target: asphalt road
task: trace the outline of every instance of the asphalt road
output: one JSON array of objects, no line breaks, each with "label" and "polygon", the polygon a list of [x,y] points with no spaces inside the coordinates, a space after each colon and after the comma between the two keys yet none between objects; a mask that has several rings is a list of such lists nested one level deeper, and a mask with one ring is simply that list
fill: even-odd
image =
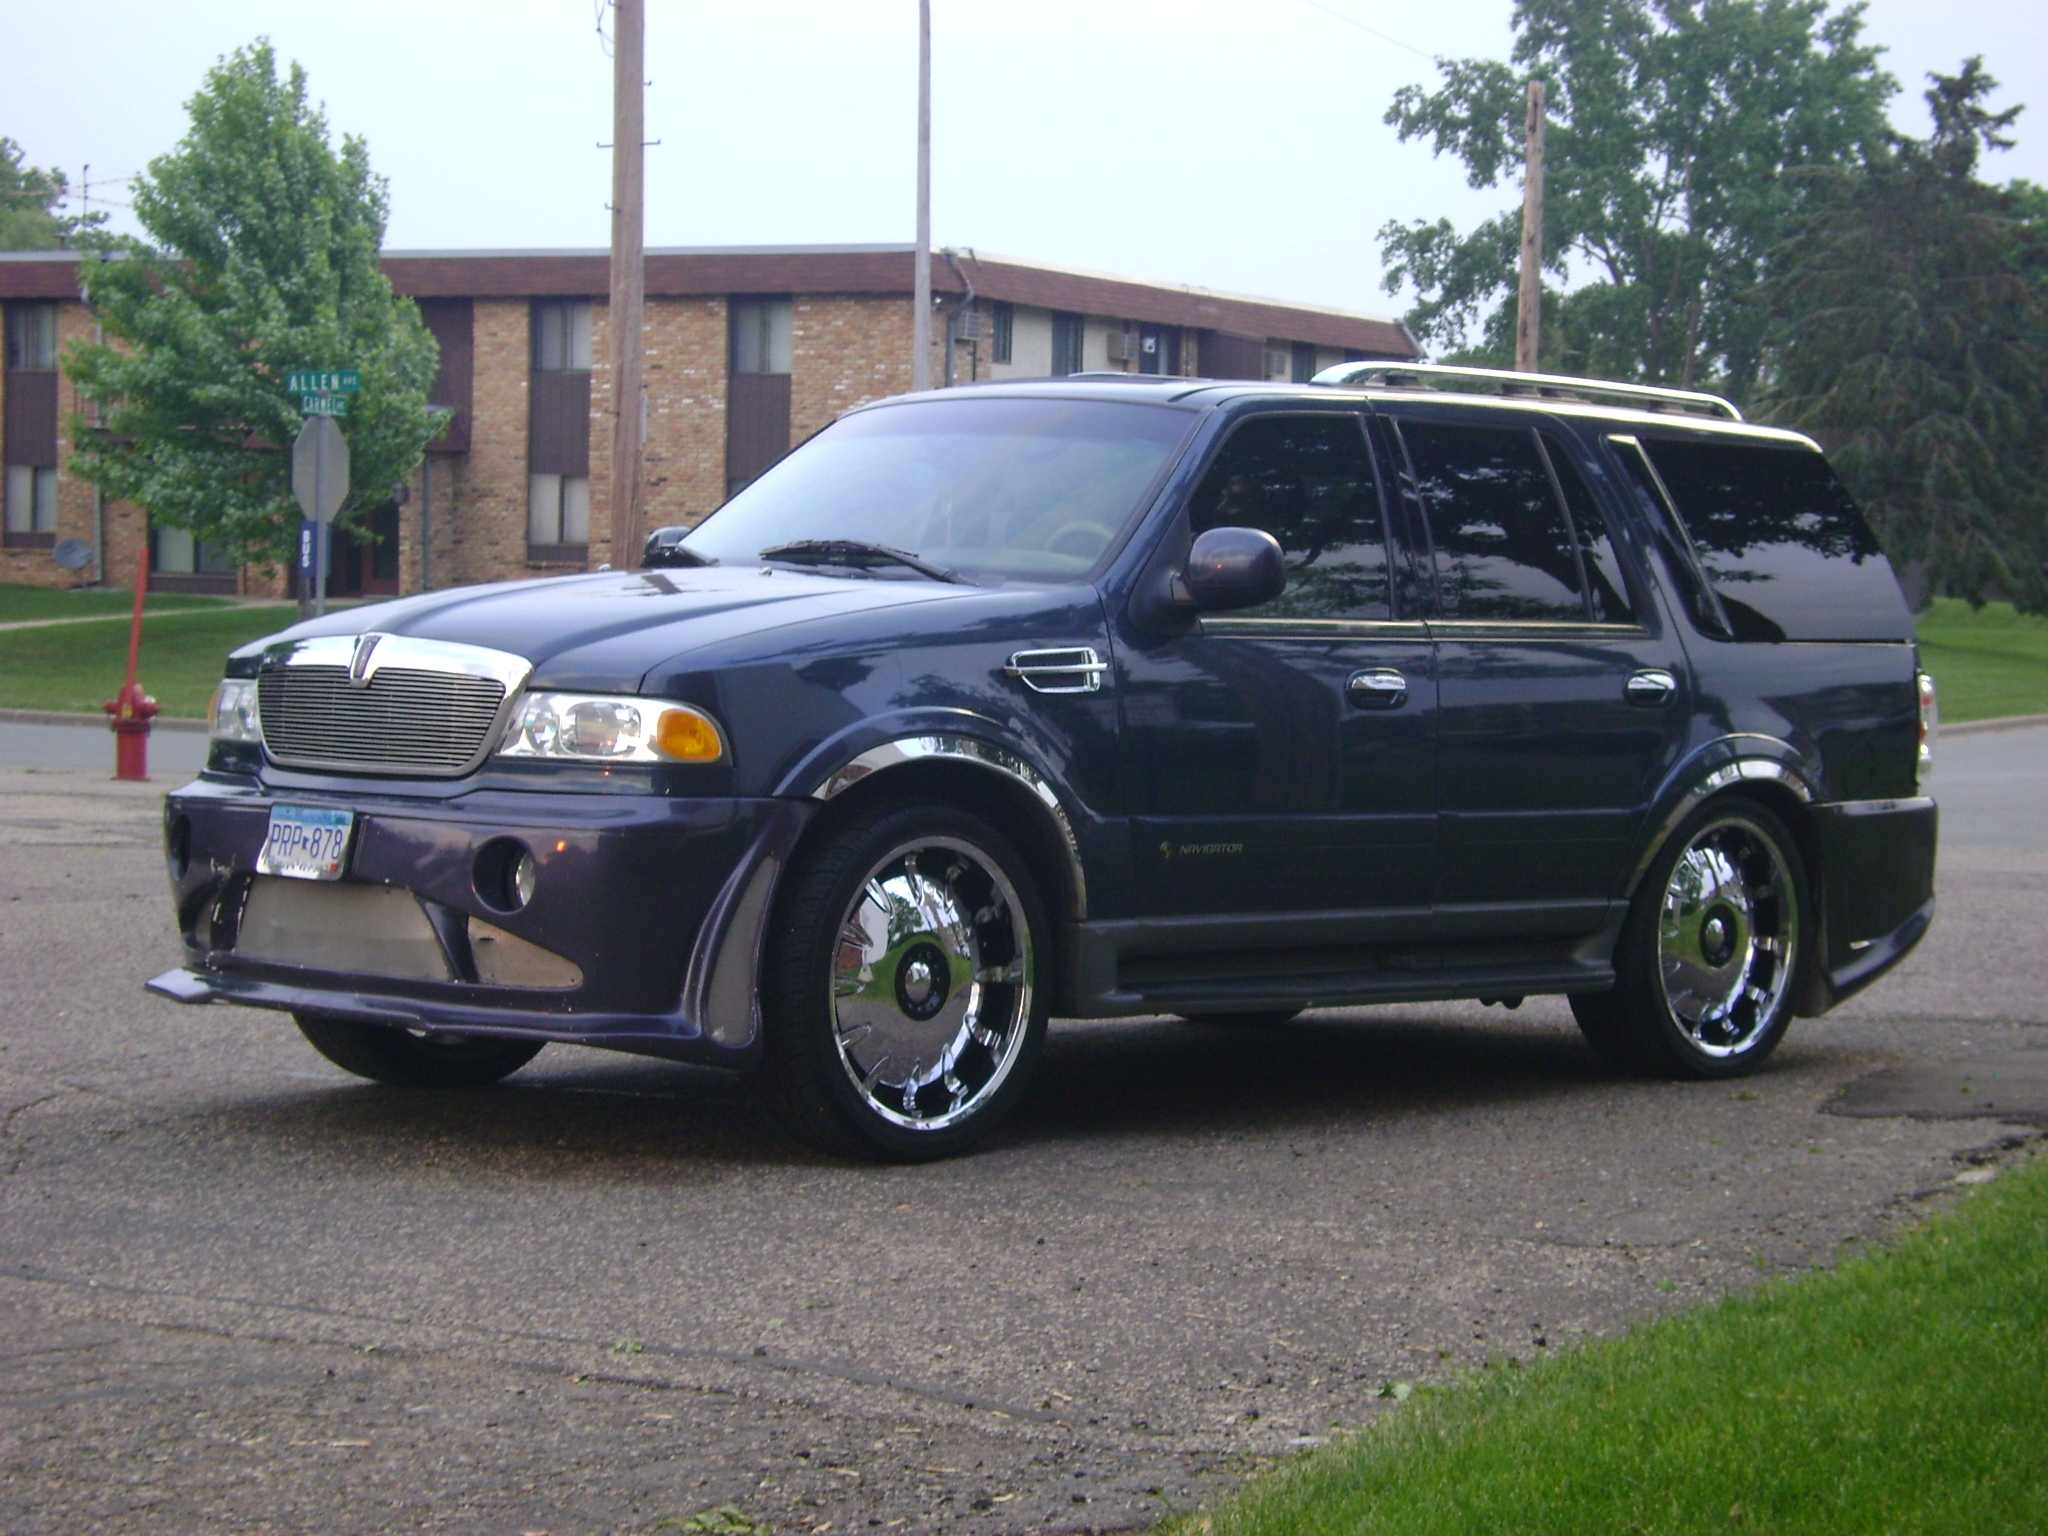
[{"label": "asphalt road", "polygon": [[157,788],[109,784],[97,770],[0,768],[0,1354],[0,1528],[10,1532],[637,1532],[728,1499],[785,1529],[1010,1532],[1131,1528],[1215,1494],[1274,1457],[1390,1408],[1381,1389],[1503,1355],[1525,1359],[1873,1241],[1996,1167],[2048,1112],[2048,729],[1949,739],[1934,786],[1945,804],[1941,918],[1903,970],[1828,1018],[1799,1024],[1767,1072],[1738,1085],[1667,1085],[1621,1080],[1590,1055],[1556,1002],[1335,1010],[1260,1036],[1158,1020],[1056,1025],[1042,1075],[1016,1125],[978,1156],[926,1169],[839,1166],[774,1136],[728,1082],[701,1071],[554,1048],[501,1088],[447,1097],[362,1085],[324,1064],[277,1015],[157,1001],[139,982],[178,959],[156,850]]}]

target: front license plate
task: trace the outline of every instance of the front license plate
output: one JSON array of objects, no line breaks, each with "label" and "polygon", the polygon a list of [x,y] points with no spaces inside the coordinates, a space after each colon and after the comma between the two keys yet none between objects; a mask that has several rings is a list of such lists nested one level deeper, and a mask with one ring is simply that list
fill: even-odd
[{"label": "front license plate", "polygon": [[259,873],[305,879],[338,880],[343,872],[354,816],[353,811],[276,805],[271,808],[267,835],[256,864]]}]

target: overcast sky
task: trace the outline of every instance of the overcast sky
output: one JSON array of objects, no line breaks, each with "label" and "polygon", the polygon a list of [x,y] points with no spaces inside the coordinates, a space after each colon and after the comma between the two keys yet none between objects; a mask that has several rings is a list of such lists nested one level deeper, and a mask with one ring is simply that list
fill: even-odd
[{"label": "overcast sky", "polygon": [[[1402,307],[1381,290],[1377,231],[1388,219],[1451,217],[1464,227],[1516,199],[1514,190],[1471,191],[1458,166],[1398,140],[1381,120],[1396,87],[1435,78],[1430,56],[1507,55],[1509,0],[934,0],[934,239],[1030,259],[1380,313]],[[89,162],[96,195],[119,200],[126,179],[182,136],[185,103],[217,56],[262,34],[304,66],[335,130],[363,135],[392,192],[392,248],[602,247],[608,240],[610,77],[589,0],[364,0],[286,5],[245,0],[0,0],[7,65],[0,91],[0,132],[77,180]],[[650,245],[904,243],[912,236],[916,0],[649,0],[647,234]],[[1986,174],[2048,182],[2048,2],[2029,0],[1872,0],[1867,27],[1901,84],[1900,125],[1924,132],[1923,75],[1978,51],[2005,86],[1998,103],[2031,102],[2016,151],[1990,159]]]}]

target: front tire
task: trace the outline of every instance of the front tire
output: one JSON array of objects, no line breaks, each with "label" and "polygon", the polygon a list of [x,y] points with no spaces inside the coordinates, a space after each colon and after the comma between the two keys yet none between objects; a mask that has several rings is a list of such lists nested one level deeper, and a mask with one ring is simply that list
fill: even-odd
[{"label": "front tire", "polygon": [[981,819],[944,804],[919,802],[881,806],[855,816],[794,869],[768,947],[761,989],[766,1034],[761,1086],[770,1111],[798,1139],[833,1154],[918,1162],[959,1153],[986,1135],[1009,1113],[1027,1086],[1046,1028],[1046,999],[1039,975],[1049,927],[1029,869],[1005,836]]},{"label": "front tire", "polygon": [[1586,1038],[1602,1055],[1630,1070],[1670,1077],[1718,1080],[1754,1071],[1774,1051],[1791,1020],[1795,977],[1804,960],[1810,903],[1806,877],[1794,838],[1776,814],[1748,800],[1725,799],[1704,805],[1675,833],[1646,873],[1623,929],[1616,953],[1617,986],[1609,993],[1572,995],[1572,1010]]},{"label": "front tire", "polygon": [[330,1062],[355,1075],[394,1086],[439,1089],[486,1086],[517,1071],[539,1053],[546,1043],[434,1033],[302,1013],[293,1016],[304,1037]]}]

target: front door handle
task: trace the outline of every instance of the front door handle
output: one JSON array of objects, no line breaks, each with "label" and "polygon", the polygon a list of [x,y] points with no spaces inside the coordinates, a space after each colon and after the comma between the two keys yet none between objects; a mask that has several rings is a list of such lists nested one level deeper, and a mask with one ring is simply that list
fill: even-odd
[{"label": "front door handle", "polygon": [[1401,707],[1408,698],[1408,685],[1402,673],[1389,667],[1365,670],[1352,674],[1347,683],[1347,697],[1353,706],[1364,709],[1389,710]]},{"label": "front door handle", "polygon": [[1625,686],[1625,696],[1630,704],[1645,707],[1657,707],[1666,704],[1675,696],[1678,684],[1673,672],[1660,668],[1650,668],[1636,671],[1629,677]]}]

